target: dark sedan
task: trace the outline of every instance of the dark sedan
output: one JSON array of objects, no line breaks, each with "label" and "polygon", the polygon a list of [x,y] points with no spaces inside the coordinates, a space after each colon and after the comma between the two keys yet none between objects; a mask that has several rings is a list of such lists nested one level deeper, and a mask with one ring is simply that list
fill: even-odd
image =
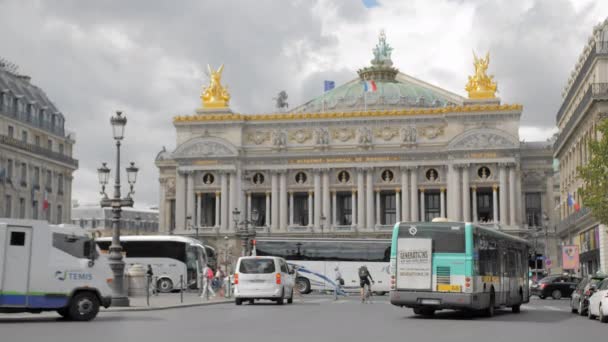
[{"label": "dark sedan", "polygon": [[538,283],[531,286],[531,294],[537,296],[542,299],[544,299],[550,296],[554,299],[559,299],[563,297],[570,297],[573,292],[580,281],[580,278],[570,276],[558,275],[552,275],[541,279]]},{"label": "dark sedan", "polygon": [[570,304],[572,313],[578,313],[582,316],[587,315],[588,299],[593,293],[591,286],[595,284],[596,286],[607,276],[602,274],[598,274],[586,277],[579,283],[574,291],[571,296],[571,300]]}]

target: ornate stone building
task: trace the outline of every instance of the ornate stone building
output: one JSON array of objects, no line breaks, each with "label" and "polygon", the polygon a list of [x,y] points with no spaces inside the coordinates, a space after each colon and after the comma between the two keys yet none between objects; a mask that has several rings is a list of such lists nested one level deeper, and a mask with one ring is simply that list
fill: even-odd
[{"label": "ornate stone building", "polygon": [[577,168],[588,163],[591,157],[588,142],[599,138],[597,127],[600,120],[608,118],[608,18],[603,23],[595,27],[579,59],[563,92],[563,101],[556,117],[559,133],[554,149],[555,158],[559,160],[561,199],[559,207],[560,220],[558,230],[561,245],[577,245],[580,252],[580,270],[582,274],[593,273],[599,270],[608,273],[608,227],[594,218],[577,191],[584,185],[577,173]]},{"label": "ornate stone building", "polygon": [[78,167],[78,161],[72,157],[73,146],[75,142],[74,134],[66,132],[64,116],[47,97],[43,90],[31,83],[30,77],[17,72],[15,67],[0,58],[0,217],[41,219],[56,223],[70,222],[72,174]]},{"label": "ornate stone building", "polygon": [[[258,234],[310,235],[387,236],[396,221],[428,221],[437,217],[486,223],[521,234],[527,234],[525,196],[522,190],[523,162],[518,132],[522,105],[502,103],[495,95],[497,85],[487,73],[489,57],[475,59],[475,74],[469,77],[467,98],[399,72],[391,62],[391,49],[382,33],[370,66],[360,69],[356,78],[288,112],[268,114],[240,114],[229,110],[229,96],[220,83],[222,69],[212,73],[211,83],[201,96],[203,106],[191,115],[177,116],[172,120],[177,131],[176,148],[172,151],[163,150],[157,155],[156,164],[160,171],[160,229],[181,234],[193,234],[195,227],[208,236],[231,236],[238,230],[231,212],[237,207],[241,214],[240,221],[252,221],[252,212],[257,211],[257,219],[253,224]],[[541,206],[550,188],[542,176],[544,172],[551,174],[551,149],[545,148],[546,163],[536,167],[541,174],[537,180]],[[535,208],[541,214],[544,207]]]}]

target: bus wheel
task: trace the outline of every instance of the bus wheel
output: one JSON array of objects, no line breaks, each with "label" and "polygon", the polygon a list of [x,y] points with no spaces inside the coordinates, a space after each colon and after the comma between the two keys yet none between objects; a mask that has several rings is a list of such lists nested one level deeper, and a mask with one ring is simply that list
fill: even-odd
[{"label": "bus wheel", "polygon": [[162,293],[168,293],[172,291],[173,289],[173,284],[171,280],[172,279],[166,278],[161,278],[163,279],[159,279],[157,285],[158,291]]},{"label": "bus wheel", "polygon": [[242,299],[238,298],[236,298],[235,301],[235,305],[240,306],[242,303]]},{"label": "bus wheel", "polygon": [[519,295],[519,300],[518,304],[512,306],[512,312],[515,313],[520,313],[521,307],[522,302],[523,304],[523,297],[521,289],[520,288]]},{"label": "bus wheel", "polygon": [[308,279],[302,277],[298,277],[296,280],[296,289],[299,293],[303,294],[307,294],[311,292],[311,287],[310,283]]},{"label": "bus wheel", "polygon": [[89,321],[96,317],[99,310],[99,301],[97,297],[94,293],[90,292],[80,292],[75,295],[70,302],[68,310],[68,315],[71,320],[80,321]]},{"label": "bus wheel", "polygon": [[420,314],[424,316],[429,317],[433,316],[435,314],[435,310],[431,308],[423,308],[420,310]]}]

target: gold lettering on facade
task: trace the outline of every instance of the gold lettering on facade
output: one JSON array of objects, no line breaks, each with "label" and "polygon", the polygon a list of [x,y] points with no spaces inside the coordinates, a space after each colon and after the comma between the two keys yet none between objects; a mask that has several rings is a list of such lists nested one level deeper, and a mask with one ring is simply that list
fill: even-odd
[{"label": "gold lettering on facade", "polygon": [[398,161],[401,159],[398,157],[342,157],[340,158],[321,158],[301,159],[289,160],[288,163],[291,164],[315,164],[338,163],[348,163],[371,162],[381,162],[394,161]]},{"label": "gold lettering on facade", "polygon": [[490,158],[497,158],[497,153],[493,152],[481,152],[479,153],[471,153],[466,156],[469,158],[477,159]]},{"label": "gold lettering on facade", "polygon": [[194,163],[192,164],[196,165],[214,165],[218,164],[218,161],[216,160],[200,160],[192,162]]}]

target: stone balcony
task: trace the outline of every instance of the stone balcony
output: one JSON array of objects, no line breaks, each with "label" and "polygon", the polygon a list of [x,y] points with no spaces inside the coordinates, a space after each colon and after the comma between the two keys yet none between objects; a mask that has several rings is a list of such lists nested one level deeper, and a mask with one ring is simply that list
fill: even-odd
[{"label": "stone balcony", "polygon": [[78,168],[78,160],[74,159],[69,156],[35,145],[23,142],[23,141],[4,135],[0,135],[0,145],[4,145],[19,149],[23,151],[28,152],[47,158],[57,161],[61,163],[67,164],[76,169]]}]

